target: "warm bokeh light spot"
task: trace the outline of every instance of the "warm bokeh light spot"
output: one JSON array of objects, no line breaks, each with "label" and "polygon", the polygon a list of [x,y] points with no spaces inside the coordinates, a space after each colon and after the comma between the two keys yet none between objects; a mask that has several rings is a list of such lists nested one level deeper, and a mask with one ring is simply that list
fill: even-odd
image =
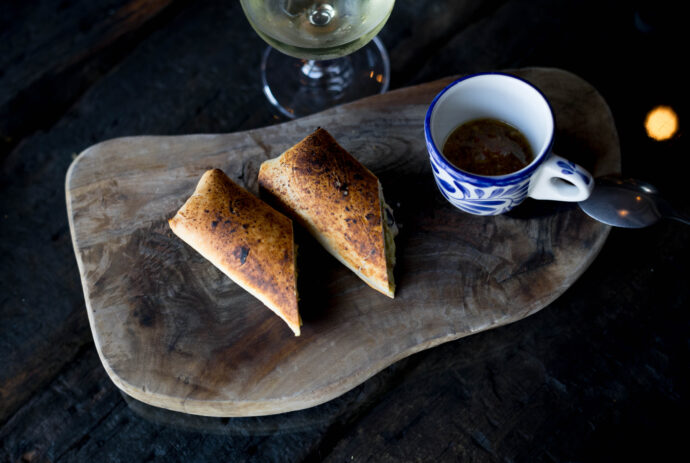
[{"label": "warm bokeh light spot", "polygon": [[678,131],[678,117],[674,110],[668,106],[657,106],[648,113],[645,120],[645,128],[649,137],[659,141],[666,140],[672,137]]},{"label": "warm bokeh light spot", "polygon": [[618,211],[618,215],[621,217],[627,217],[629,215],[629,211],[625,209],[621,209]]}]

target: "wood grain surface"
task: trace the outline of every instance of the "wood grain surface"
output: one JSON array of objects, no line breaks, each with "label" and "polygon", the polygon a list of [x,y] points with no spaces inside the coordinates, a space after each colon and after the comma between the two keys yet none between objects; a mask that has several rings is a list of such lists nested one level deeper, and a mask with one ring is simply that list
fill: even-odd
[{"label": "wood grain surface", "polygon": [[[565,291],[591,263],[603,245],[610,228],[589,219],[574,204],[528,201],[505,217],[475,217],[457,211],[444,200],[434,185],[424,145],[423,116],[433,96],[453,79],[449,78],[377,96],[284,124],[234,134],[118,138],[88,148],[72,163],[66,178],[68,217],[93,336],[103,365],[114,383],[132,397],[156,406],[196,414],[216,416],[247,416],[271,414],[306,408],[339,396],[394,362],[420,350],[524,318],[547,305]],[[388,203],[394,208],[401,232],[396,241],[398,290],[393,301],[371,289],[304,235],[297,234],[300,246],[300,308],[304,322],[302,336],[295,338],[282,321],[173,235],[165,223],[188,197],[204,170],[219,166],[233,179],[257,194],[257,171],[262,161],[277,156],[319,126],[327,128],[337,140],[380,178]],[[597,176],[620,171],[620,154],[615,126],[607,105],[595,89],[575,75],[555,69],[533,68],[513,71],[538,86],[552,102],[557,124],[555,151],[590,169]]]}]

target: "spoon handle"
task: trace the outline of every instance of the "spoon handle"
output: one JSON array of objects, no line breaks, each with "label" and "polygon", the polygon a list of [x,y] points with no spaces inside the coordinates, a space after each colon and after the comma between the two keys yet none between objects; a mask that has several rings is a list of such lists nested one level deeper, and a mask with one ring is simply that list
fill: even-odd
[{"label": "spoon handle", "polygon": [[673,207],[665,200],[659,200],[658,203],[659,212],[661,212],[664,217],[671,219],[690,225],[690,218],[684,214],[680,212]]},{"label": "spoon handle", "polygon": [[689,219],[685,217],[670,215],[667,216],[667,217],[683,223],[689,225],[690,225],[690,219]]}]

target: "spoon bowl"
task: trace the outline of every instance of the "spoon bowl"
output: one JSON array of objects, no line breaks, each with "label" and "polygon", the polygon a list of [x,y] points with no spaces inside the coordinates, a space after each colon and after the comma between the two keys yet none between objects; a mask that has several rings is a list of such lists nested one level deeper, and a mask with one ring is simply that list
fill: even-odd
[{"label": "spoon bowl", "polygon": [[653,224],[663,217],[670,218],[690,225],[690,219],[676,210],[664,199],[660,195],[656,187],[640,180],[614,177],[600,177],[595,180],[595,186],[589,198],[579,203],[580,208],[591,217],[603,223],[613,226],[627,228],[642,228]]}]

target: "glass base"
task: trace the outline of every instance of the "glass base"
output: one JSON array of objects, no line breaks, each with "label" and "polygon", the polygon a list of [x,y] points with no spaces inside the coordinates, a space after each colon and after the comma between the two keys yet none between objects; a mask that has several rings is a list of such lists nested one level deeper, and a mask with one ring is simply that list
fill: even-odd
[{"label": "glass base", "polygon": [[311,114],[348,102],[387,91],[390,80],[390,66],[387,53],[380,40],[376,37],[365,46],[351,54],[334,60],[315,61],[295,58],[284,54],[269,46],[264,53],[261,68],[261,73],[263,90],[270,103],[283,115],[291,119]]}]

